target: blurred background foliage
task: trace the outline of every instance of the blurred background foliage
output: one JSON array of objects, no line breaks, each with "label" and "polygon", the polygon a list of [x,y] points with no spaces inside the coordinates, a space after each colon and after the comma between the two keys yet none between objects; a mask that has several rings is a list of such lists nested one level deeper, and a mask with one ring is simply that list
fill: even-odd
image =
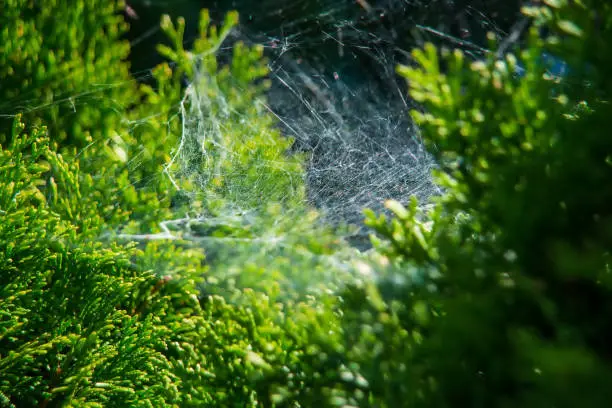
[{"label": "blurred background foliage", "polygon": [[[610,115],[612,8],[603,2],[549,1],[522,9],[533,21],[523,47],[499,58],[492,54],[474,63],[466,52],[441,51],[429,43],[411,53],[415,64],[398,67],[398,73],[409,81],[410,96],[423,107],[411,113],[440,165],[435,178],[445,191],[430,210],[388,202],[392,217],[366,212],[375,250],[359,255],[344,248],[330,229],[316,227],[316,217],[293,201],[271,206],[248,223],[195,224],[167,235],[163,222],[187,216],[195,209],[214,218],[224,214],[245,180],[223,179],[202,192],[197,176],[208,167],[174,168],[172,158],[183,137],[181,107],[194,107],[186,94],[184,78],[205,96],[213,77],[226,98],[256,130],[247,137],[242,123],[228,124],[228,142],[236,158],[226,166],[255,167],[249,152],[258,149],[280,161],[280,168],[300,172],[300,159],[282,155],[287,143],[274,126],[274,120],[249,102],[265,97],[263,50],[256,46],[235,46],[229,62],[205,51],[219,46],[220,35],[237,23],[237,15],[228,13],[218,31],[210,27],[208,13],[201,13],[194,45],[183,47],[184,20],[163,18],[161,26],[167,38],[160,52],[166,59],[143,77],[130,70],[125,3],[110,1],[35,2],[27,0],[5,0],[0,7],[0,404],[4,406],[165,406],[510,407],[600,407],[610,400],[611,361],[610,210],[611,150],[607,129]],[[288,249],[279,245],[276,253],[231,246],[239,254],[216,254],[203,238],[257,238],[272,232],[289,234]],[[561,57],[571,67],[565,79],[550,77],[540,62],[543,51]],[[299,195],[279,170],[260,187]],[[343,274],[328,279],[330,266],[313,260],[334,259],[334,267],[355,263],[363,276]],[[292,287],[306,276],[319,285],[305,290]],[[190,51],[204,53],[203,61],[194,72]],[[517,60],[526,68],[522,79],[513,74]],[[487,47],[494,50],[501,39],[491,36]],[[251,143],[249,151],[231,141]]]}]

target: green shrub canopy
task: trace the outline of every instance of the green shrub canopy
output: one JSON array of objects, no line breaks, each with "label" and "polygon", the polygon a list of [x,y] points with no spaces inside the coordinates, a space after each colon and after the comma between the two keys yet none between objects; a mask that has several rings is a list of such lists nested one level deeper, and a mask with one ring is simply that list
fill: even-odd
[{"label": "green shrub canopy", "polygon": [[[304,157],[286,153],[292,142],[280,134],[275,117],[264,108],[267,70],[261,46],[235,45],[229,62],[221,62],[215,54],[239,18],[230,12],[221,28],[212,27],[206,10],[200,16],[199,36],[190,50],[184,48],[185,21],[165,18],[160,23],[170,42],[157,48],[168,61],[150,71],[154,85],[139,83],[129,72],[121,1],[37,2],[8,0],[0,7],[0,257],[0,405],[10,407],[92,406],[449,407],[604,407],[611,396],[612,288],[610,279],[612,148],[608,132],[612,86],[612,8],[603,2],[550,1],[522,10],[533,21],[524,50],[472,63],[459,51],[438,50],[430,44],[413,52],[415,64],[397,69],[409,81],[410,95],[423,109],[410,111],[438,164],[434,177],[444,193],[427,208],[387,201],[390,217],[366,210],[366,224],[372,229],[374,249],[364,255],[345,245],[339,232],[323,225],[304,201]],[[543,52],[560,57],[570,68],[562,81],[548,74],[540,59]],[[526,66],[521,79],[513,75],[518,59]],[[537,34],[542,26],[550,31],[545,38]]]}]

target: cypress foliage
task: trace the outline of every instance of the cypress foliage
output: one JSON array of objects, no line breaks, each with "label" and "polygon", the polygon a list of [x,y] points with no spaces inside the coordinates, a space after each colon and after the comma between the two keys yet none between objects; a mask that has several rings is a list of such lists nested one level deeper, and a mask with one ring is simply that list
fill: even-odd
[{"label": "cypress foliage", "polygon": [[[189,173],[176,178],[182,190],[197,193],[185,204],[164,173],[182,136],[179,109],[185,95],[181,85],[185,75],[195,81],[192,51],[185,50],[181,39],[184,22],[161,21],[172,45],[159,50],[173,62],[161,64],[151,72],[156,84],[140,84],[130,76],[123,60],[126,44],[119,40],[117,13],[123,5],[117,1],[103,4],[50,2],[43,6],[29,2],[4,2],[6,13],[1,13],[3,51],[0,77],[6,103],[20,101],[33,94],[26,108],[7,109],[3,117],[0,164],[0,397],[3,406],[256,406],[273,401],[296,401],[309,390],[310,378],[321,367],[304,361],[318,351],[309,347],[309,338],[333,332],[338,323],[329,300],[317,305],[313,298],[281,304],[278,272],[250,265],[251,281],[238,286],[216,279],[225,289],[226,298],[200,294],[204,279],[213,281],[203,250],[176,232],[176,239],[130,242],[128,237],[156,235],[162,221],[182,216],[191,209],[213,210],[225,201],[237,200],[230,193],[246,181],[232,176],[217,181],[199,205],[196,179]],[[261,106],[252,103],[264,90],[259,80],[265,73],[260,48],[236,47],[230,66],[218,64],[213,52],[237,18],[231,13],[217,32],[203,11],[195,52],[207,55],[197,73],[216,81],[224,98],[245,121],[233,121],[227,135],[235,160],[221,163],[226,168],[237,166],[248,171],[258,165],[250,153],[253,149],[278,167],[260,186],[277,192],[296,187],[295,198],[300,199],[300,177],[288,184],[285,173],[302,171],[298,157],[284,161],[283,151],[291,142],[282,138]],[[325,253],[333,237],[312,232],[296,239],[301,250]],[[232,225],[207,233],[219,238],[246,234]],[[291,259],[279,257],[276,268],[292,268]],[[291,226],[305,229],[313,219],[307,216],[302,223],[291,222]],[[86,24],[92,19],[105,30],[97,32]],[[66,95],[75,95],[75,106],[66,106]],[[248,289],[255,282],[262,290]],[[34,70],[41,71],[34,84]],[[94,83],[106,83],[101,91]]]},{"label": "cypress foliage", "polygon": [[[212,52],[237,18],[231,13],[218,31],[202,13],[199,37],[191,51],[183,48],[184,21],[162,20],[172,45],[158,48],[171,61],[152,70],[155,86],[136,83],[124,61],[128,49],[122,40],[121,2],[44,2],[6,0],[0,15],[0,73],[2,101],[0,152],[0,405],[10,407],[92,406],[413,407],[603,406],[610,400],[611,360],[610,210],[611,150],[607,129],[610,115],[612,8],[603,2],[546,1],[546,5],[523,9],[535,21],[524,50],[472,64],[461,52],[440,52],[431,45],[413,53],[417,65],[397,70],[410,81],[411,96],[425,108],[412,112],[440,165],[436,178],[446,192],[429,211],[389,201],[390,219],[367,211],[367,223],[377,233],[370,259],[380,267],[372,281],[354,280],[339,294],[325,294],[328,285],[302,295],[283,293],[291,286],[282,273],[325,277],[311,259],[332,254],[340,247],[330,232],[311,228],[315,216],[286,220],[282,209],[298,210],[303,185],[290,183],[285,174],[301,172],[301,158],[282,155],[290,141],[282,139],[271,118],[253,102],[264,95],[266,70],[259,47],[236,46],[230,65],[221,65]],[[278,171],[268,173],[259,186],[278,200],[289,192],[296,198],[268,208],[256,225],[197,226],[201,235],[219,238],[247,238],[273,227],[294,233],[289,242],[308,256],[296,258],[283,248],[275,257],[242,265],[240,284],[231,275],[179,231],[173,240],[124,240],[156,234],[162,221],[185,215],[191,206],[211,213],[238,199],[255,177],[256,156],[277,162]],[[245,122],[229,114],[224,144],[232,149],[233,161],[217,155],[220,168],[239,167],[245,178],[228,171],[185,204],[161,173],[172,170],[181,188],[194,193],[205,163],[194,157],[192,174],[171,166],[171,147],[180,143],[182,122],[174,119],[184,97],[181,82],[185,76],[210,98],[219,91]],[[564,80],[550,76],[541,62],[543,52],[560,57],[571,68]],[[526,72],[520,79],[513,73],[519,60]],[[205,281],[209,292],[224,294],[203,296],[200,290]],[[139,166],[129,165],[136,156],[144,158]],[[195,71],[194,55],[202,56]]]},{"label": "cypress foliage", "polygon": [[[389,397],[403,397],[411,406],[532,407],[604,406],[611,396],[612,363],[609,352],[612,297],[610,282],[610,193],[612,146],[606,124],[610,116],[612,9],[602,2],[549,1],[523,10],[533,21],[525,49],[473,64],[460,52],[444,52],[443,58],[431,44],[413,53],[418,66],[398,69],[410,81],[411,96],[426,108],[412,113],[441,166],[436,179],[447,191],[429,214],[423,214],[414,204],[407,208],[393,201],[387,205],[396,215],[390,220],[369,212],[367,223],[379,232],[378,249],[421,280],[401,290],[382,284],[375,291],[388,299],[377,313],[391,313],[397,319],[393,337],[404,335],[408,344],[382,343],[383,355],[405,356],[384,367],[369,364],[370,378],[404,378],[404,387],[379,389]],[[541,57],[546,52],[568,62],[569,72],[563,79],[549,75]],[[526,66],[526,74],[518,79],[514,73],[518,60]],[[543,39],[539,35],[545,26],[549,32]],[[442,60],[449,69],[444,75],[441,71]],[[431,223],[419,222],[425,215]]]}]

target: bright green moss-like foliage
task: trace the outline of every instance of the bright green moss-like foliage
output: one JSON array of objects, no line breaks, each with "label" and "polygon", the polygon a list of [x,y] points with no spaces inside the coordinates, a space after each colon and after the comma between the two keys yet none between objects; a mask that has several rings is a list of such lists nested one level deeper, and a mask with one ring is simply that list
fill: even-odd
[{"label": "bright green moss-like foliage", "polygon": [[[168,388],[163,384],[176,383],[177,378],[170,369],[172,365],[169,355],[164,354],[164,343],[172,338],[182,344],[171,324],[180,317],[187,318],[191,315],[189,291],[185,290],[180,298],[172,298],[161,289],[165,282],[149,272],[137,271],[129,259],[139,255],[135,248],[106,247],[84,239],[77,225],[64,215],[71,212],[70,206],[75,198],[86,192],[79,186],[78,172],[50,149],[46,130],[35,130],[30,135],[22,133],[23,124],[16,120],[10,143],[0,154],[0,172],[2,221],[0,225],[0,263],[2,271],[0,289],[2,310],[0,342],[0,391],[6,400],[17,406],[54,405],[61,401],[69,401],[72,406],[112,406],[139,405],[146,401],[159,403],[178,401],[178,388]],[[43,188],[50,181],[49,174],[58,180],[59,187]],[[62,201],[45,195],[63,190]],[[99,216],[89,220],[94,223],[101,221]]]},{"label": "bright green moss-like foliage", "polygon": [[[187,171],[172,159],[182,136],[181,105],[187,110],[195,100],[185,99],[180,80],[187,73],[202,92],[212,90],[198,82],[181,40],[175,50],[161,47],[176,67],[163,64],[153,70],[154,86],[137,84],[122,61],[127,49],[110,26],[123,24],[116,16],[119,3],[94,4],[76,1],[66,5],[60,3],[6,2],[1,16],[3,45],[2,78],[7,103],[19,101],[33,93],[28,106],[3,109],[0,178],[0,401],[5,406],[256,406],[264,402],[297,401],[327,382],[319,376],[327,362],[310,340],[338,332],[337,318],[330,300],[278,303],[280,289],[271,282],[275,275],[256,263],[249,266],[254,278],[239,285],[225,285],[225,293],[233,301],[232,305],[219,296],[201,296],[200,287],[208,272],[203,249],[176,233],[173,240],[142,241],[137,245],[124,243],[137,236],[154,236],[162,221],[182,216],[187,209],[214,211],[241,198],[232,196],[249,177],[258,157],[274,161],[278,171],[259,177],[259,185],[271,200],[296,197],[271,206],[268,214],[282,215],[281,205],[298,205],[302,189],[299,159],[283,159],[287,145],[260,106],[252,104],[264,88],[249,82],[262,77],[261,49],[236,46],[231,67],[218,67],[213,53],[203,59],[197,73],[216,83],[226,103],[235,107],[250,126],[247,138],[245,122],[237,122],[227,130],[228,144],[235,157],[220,163],[227,171],[238,165],[248,177],[239,178],[226,171],[210,185],[204,185],[194,176],[206,166]],[[310,235],[289,242],[306,254],[326,254],[333,237]],[[201,37],[194,50],[203,54],[219,46],[221,39],[203,12]],[[229,224],[211,231],[196,224],[197,234],[220,239],[259,232],[256,227],[244,232]],[[34,83],[32,71],[46,54],[58,56]],[[279,257],[276,268],[300,267],[290,259]],[[188,208],[183,208],[175,187],[189,193]],[[67,107],[62,95],[88,97]],[[175,42],[178,34],[168,20],[162,26]],[[236,16],[231,14],[220,33],[226,33],[235,22]],[[244,289],[255,282],[261,286],[259,291]],[[13,60],[23,63],[19,70],[10,67]],[[299,174],[294,183],[284,175]],[[306,230],[293,220],[293,229]],[[97,81],[107,84],[102,90],[96,87]],[[107,26],[109,33],[93,30]],[[28,35],[17,35],[27,26]]]},{"label": "bright green moss-like foliage", "polygon": [[[0,206],[2,210],[0,228],[1,305],[0,326],[0,393],[6,406],[255,406],[257,402],[306,399],[313,387],[326,385],[325,377],[316,377],[328,363],[309,339],[328,338],[337,328],[337,320],[329,305],[313,302],[287,305],[288,311],[265,295],[248,290],[241,292],[243,307],[230,306],[221,297],[209,297],[201,303],[196,287],[204,269],[195,267],[201,256],[184,248],[152,243],[143,250],[88,241],[67,215],[75,197],[87,198],[87,187],[79,185],[78,171],[49,148],[49,140],[44,129],[23,135],[21,122],[16,121],[11,144],[0,152]],[[172,276],[160,277],[142,267],[170,268]],[[45,197],[54,191],[64,191],[64,202]],[[55,178],[57,187],[47,188],[50,177]],[[93,223],[103,222],[99,216],[92,219]]]},{"label": "bright green moss-like foliage", "polygon": [[[70,212],[65,204],[45,198],[46,178],[57,177],[59,186],[82,198],[88,192],[78,184],[78,172],[51,150],[45,130],[36,130],[30,135],[22,133],[22,125],[17,121],[8,147],[0,152],[0,166],[2,222],[0,226],[1,305],[0,326],[0,395],[8,406],[64,405],[73,406],[226,406],[271,398],[276,387],[294,376],[308,378],[314,367],[302,364],[304,356],[308,356],[307,340],[311,333],[325,332],[334,327],[335,318],[323,306],[297,305],[292,317],[262,295],[247,291],[243,293],[247,307],[230,306],[220,297],[211,297],[201,306],[196,286],[203,269],[188,268],[189,260],[198,261],[198,256],[180,248],[151,244],[143,252],[133,247],[107,246],[84,239],[77,226],[61,213]],[[140,267],[160,263],[170,265],[175,276],[160,277]],[[296,384],[293,393],[305,386]]]},{"label": "bright green moss-like foliage", "polygon": [[[23,112],[25,121],[33,125],[44,123],[50,128],[53,140],[65,145],[82,147],[93,141],[107,140],[113,136],[111,131],[119,129],[124,109],[137,101],[135,92],[136,86],[129,74],[128,66],[123,62],[129,53],[129,45],[120,39],[127,29],[127,25],[119,13],[122,2],[103,0],[83,1],[70,1],[54,0],[39,2],[28,0],[3,0],[0,16],[0,75],[3,85],[0,92],[1,108],[3,114]],[[1,142],[10,136],[11,119],[4,116],[0,122]]]},{"label": "bright green moss-like foliage", "polygon": [[[33,127],[43,124],[48,127],[52,145],[69,161],[78,154],[80,168],[84,171],[82,183],[96,184],[96,196],[90,201],[97,206],[78,206],[72,209],[83,213],[80,219],[85,220],[90,216],[87,212],[99,211],[107,222],[98,227],[112,230],[137,218],[142,229],[154,229],[169,203],[165,185],[151,182],[144,188],[140,188],[139,181],[148,180],[158,172],[167,154],[160,146],[175,141],[165,132],[155,132],[155,121],[135,122],[130,115],[144,96],[139,91],[137,81],[129,73],[129,67],[125,60],[129,52],[129,45],[120,39],[128,27],[120,14],[123,2],[111,1],[51,1],[42,3],[18,0],[4,2],[0,19],[0,40],[2,44],[0,60],[1,99],[0,140],[4,143],[9,141],[13,115],[21,111],[26,125]],[[157,126],[169,115],[171,107],[180,95],[160,106],[148,105],[159,116]],[[128,172],[127,159],[139,156],[144,165],[131,167]],[[134,132],[134,128],[146,127],[152,128],[149,133]],[[101,231],[90,231],[95,235]]]}]

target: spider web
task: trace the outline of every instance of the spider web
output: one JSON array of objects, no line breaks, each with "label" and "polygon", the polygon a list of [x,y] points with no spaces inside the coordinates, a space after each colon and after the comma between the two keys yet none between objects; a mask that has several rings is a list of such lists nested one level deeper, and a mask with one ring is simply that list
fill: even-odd
[{"label": "spider web", "polygon": [[[252,101],[259,114],[273,116],[281,133],[295,140],[286,157],[300,153],[306,156],[306,172],[287,169],[288,185],[276,186],[267,181],[270,173],[278,169],[279,162],[263,159],[247,171],[256,173],[253,183],[243,183],[247,170],[238,166],[224,166],[248,140],[227,140],[226,123],[242,126],[246,138],[253,129],[242,112],[229,104],[227,92],[244,92],[238,81],[229,80],[229,88],[220,86],[213,77],[202,70],[186,84],[185,97],[176,110],[183,127],[180,142],[175,148],[166,173],[172,180],[190,178],[195,189],[183,192],[190,200],[209,192],[215,178],[221,175],[232,181],[225,189],[223,207],[204,213],[195,212],[189,217],[164,221],[161,234],[122,235],[118,237],[139,240],[159,239],[188,241],[204,249],[211,269],[207,287],[232,297],[233,288],[258,287],[258,281],[275,280],[280,289],[307,295],[329,291],[346,281],[370,277],[380,264],[373,265],[365,250],[369,248],[367,231],[361,227],[363,208],[371,208],[382,213],[384,200],[394,199],[404,203],[415,195],[423,206],[439,191],[429,176],[435,164],[423,146],[418,130],[409,119],[408,110],[416,106],[407,98],[406,83],[394,73],[398,63],[409,63],[409,49],[427,40],[462,48],[475,57],[488,52],[465,34],[475,23],[504,37],[507,33],[486,14],[471,6],[462,7],[460,17],[436,19],[436,13],[443,1],[419,2],[402,0],[341,2],[320,0],[287,2],[270,0],[254,7],[253,2],[234,2],[230,5],[241,13],[241,22],[218,51],[219,59],[228,61],[236,41],[263,45],[269,64],[271,87],[264,98]],[[132,40],[133,52],[153,53],[152,44],[159,42],[157,26],[152,26]],[[97,96],[95,90],[85,95],[63,95],[52,103],[71,103],[75,110],[82,104],[95,103]],[[329,229],[334,229],[333,238],[320,244],[334,250],[314,251],[309,248]],[[137,68],[134,77],[141,82],[151,79],[150,70]],[[304,206],[288,211],[281,203],[303,199]],[[212,9],[212,15],[220,16],[226,11],[211,4],[197,4]],[[129,157],[128,166],[138,166],[142,157]],[[307,210],[315,207],[323,217],[316,217]],[[136,14],[141,2],[131,1]],[[300,187],[303,183],[307,192],[302,197]],[[192,29],[198,22],[187,20]],[[49,106],[35,106],[30,109],[45,109]],[[149,7],[165,4],[149,2]]]},{"label": "spider web", "polygon": [[[458,23],[440,17],[434,26],[423,25],[432,21],[436,7],[449,2],[386,1],[368,2],[309,1],[283,2],[271,0],[257,5],[256,10],[240,2],[231,3],[242,12],[242,25],[233,32],[228,45],[239,40],[252,44],[263,44],[269,61],[271,88],[264,103],[267,110],[276,117],[284,134],[294,139],[293,152],[304,152],[308,155],[306,185],[308,203],[321,211],[326,221],[334,225],[347,223],[355,227],[349,240],[362,250],[368,247],[367,231],[360,227],[364,207],[384,212],[383,202],[392,199],[404,202],[415,195],[424,206],[431,196],[439,193],[430,176],[434,163],[424,148],[417,129],[408,118],[408,110],[415,107],[408,99],[404,80],[397,77],[394,70],[398,63],[410,63],[408,47],[418,45],[426,40],[459,47],[475,57],[481,56],[489,51],[470,40],[469,30],[478,24],[482,32],[493,30],[501,38],[507,34],[489,17],[469,4],[456,12]],[[201,132],[202,120],[210,128],[216,121],[204,118],[201,111],[195,113],[196,133]],[[453,24],[458,25],[461,38],[445,33]],[[262,202],[269,201],[256,186],[248,186],[251,193],[262,196]],[[401,21],[414,11],[419,11],[418,17]],[[194,118],[194,111],[182,115],[190,121]],[[201,106],[211,102],[198,100],[192,106]],[[412,43],[401,40],[412,38]]]},{"label": "spider web", "polygon": [[[287,156],[303,153],[307,156],[304,207],[313,206],[323,215],[306,228],[298,221],[305,215],[298,210],[288,210],[270,215],[268,205],[293,199],[299,189],[272,186],[264,180],[276,170],[277,162],[261,160],[255,170],[262,184],[229,183],[224,195],[226,205],[217,214],[203,214],[190,221],[208,231],[217,226],[235,225],[237,229],[249,229],[254,233],[248,237],[225,236],[221,238],[199,233],[189,234],[189,240],[202,243],[215,260],[208,287],[257,287],[244,271],[250,267],[261,280],[274,279],[284,291],[305,294],[321,293],[377,272],[384,268],[360,251],[369,249],[368,231],[361,227],[364,207],[384,212],[384,201],[391,199],[406,203],[413,196],[425,207],[431,197],[440,193],[430,176],[435,163],[423,146],[418,130],[408,117],[408,110],[415,106],[407,99],[405,81],[395,75],[397,63],[410,63],[408,50],[399,48],[385,27],[383,36],[378,36],[361,22],[340,18],[338,14],[355,9],[330,3],[327,8],[283,25],[272,35],[249,24],[254,17],[247,15],[219,50],[220,60],[228,59],[236,41],[264,45],[269,62],[271,86],[264,100],[253,101],[260,115],[273,115],[284,135],[295,141]],[[227,124],[243,121],[241,113],[227,103],[226,96],[214,78],[201,71],[189,84],[181,108],[184,134],[172,160],[179,172],[169,175],[193,179],[201,191],[209,191],[215,176],[238,181],[254,170],[233,166],[222,168],[221,163],[235,155],[236,141],[225,138]],[[337,245],[333,253],[314,253],[307,249],[309,240],[316,238],[323,227],[351,226],[335,233],[352,245]],[[426,36],[435,36],[441,42],[461,46],[476,57],[489,51],[463,39],[459,39],[433,28],[413,23]],[[324,18],[313,27],[296,31],[305,22]],[[370,7],[358,2],[357,8],[372,16]],[[289,176],[299,183],[304,175],[297,171]],[[201,160],[207,163],[204,168],[192,164]],[[240,92],[244,91],[236,81],[232,86]],[[298,2],[291,7],[306,6],[308,2]],[[256,131],[245,124],[244,133]],[[283,14],[280,6],[272,15]]]}]

